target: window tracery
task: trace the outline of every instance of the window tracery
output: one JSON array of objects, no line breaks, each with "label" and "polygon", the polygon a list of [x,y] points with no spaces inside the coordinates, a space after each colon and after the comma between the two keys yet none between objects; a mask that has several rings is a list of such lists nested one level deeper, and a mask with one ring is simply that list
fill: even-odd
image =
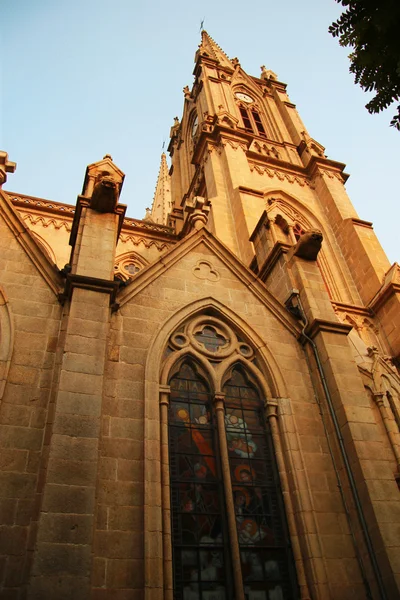
[{"label": "window tracery", "polygon": [[133,252],[129,252],[117,258],[116,263],[114,267],[114,276],[118,279],[123,281],[127,281],[131,279],[137,273],[143,268],[147,265],[146,261],[140,256]]},{"label": "window tracery", "polygon": [[245,600],[288,600],[294,597],[295,577],[271,437],[264,413],[264,401],[261,390],[255,349],[228,325],[212,315],[202,315],[191,320],[172,334],[163,357],[172,364],[168,381],[170,389],[168,426],[174,592],[176,600],[229,600],[234,597],[234,589],[241,585]]}]

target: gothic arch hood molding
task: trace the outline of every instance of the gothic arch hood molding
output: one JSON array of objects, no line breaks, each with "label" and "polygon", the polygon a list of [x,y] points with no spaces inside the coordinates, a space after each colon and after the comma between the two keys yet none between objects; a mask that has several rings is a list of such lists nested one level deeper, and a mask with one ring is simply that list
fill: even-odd
[{"label": "gothic arch hood molding", "polygon": [[180,309],[168,319],[155,336],[150,346],[148,356],[152,357],[151,361],[147,360],[145,378],[147,382],[153,382],[166,384],[165,371],[161,372],[160,367],[164,348],[169,338],[180,325],[198,315],[206,314],[206,311],[214,311],[222,321],[232,325],[259,353],[259,357],[262,363],[260,368],[268,381],[271,397],[287,397],[286,385],[276,360],[269,348],[259,335],[244,320],[228,307],[217,300],[209,297],[194,301]]},{"label": "gothic arch hood molding", "polygon": [[[150,344],[145,372],[144,456],[144,548],[145,570],[145,599],[151,599],[157,588],[157,598],[168,600],[173,598],[171,539],[171,532],[168,524],[170,512],[169,487],[161,483],[169,480],[169,459],[167,439],[168,417],[168,373],[187,355],[209,374],[211,370],[206,361],[194,350],[187,347],[176,351],[164,360],[164,364],[160,372],[164,350],[172,334],[183,324],[204,315],[205,321],[208,316],[216,317],[229,326],[256,350],[259,364],[259,368],[247,364],[247,368],[256,379],[267,402],[271,400],[274,409],[278,398],[287,398],[286,386],[277,362],[266,344],[252,328],[230,309],[218,301],[208,297],[194,302],[180,309],[166,321],[155,336]],[[209,379],[217,394],[225,382],[222,371],[229,372],[234,364],[242,364],[246,361],[236,353],[222,362],[220,372],[216,371]]]}]

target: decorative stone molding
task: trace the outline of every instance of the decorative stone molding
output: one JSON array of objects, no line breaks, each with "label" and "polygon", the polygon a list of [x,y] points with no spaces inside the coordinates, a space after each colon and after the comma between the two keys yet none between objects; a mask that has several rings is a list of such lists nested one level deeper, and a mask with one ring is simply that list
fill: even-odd
[{"label": "decorative stone molding", "polygon": [[59,230],[64,227],[67,232],[70,232],[72,224],[70,220],[68,221],[60,219],[48,218],[34,214],[30,213],[21,213],[21,215],[24,220],[32,225],[40,225],[45,228],[52,227],[57,230]]},{"label": "decorative stone molding", "polygon": [[323,175],[327,176],[330,179],[334,179],[336,178],[339,182],[344,183],[345,183],[345,181],[341,174],[337,172],[333,171],[330,171],[325,169],[321,169],[320,174]]},{"label": "decorative stone molding", "polygon": [[47,212],[65,213],[69,214],[73,216],[76,207],[65,204],[53,201],[46,200],[39,198],[17,194],[13,192],[7,192],[13,204],[19,207],[28,205],[33,208],[38,208]]},{"label": "decorative stone molding", "polygon": [[193,274],[198,278],[202,280],[207,280],[213,282],[219,281],[220,277],[218,271],[214,268],[210,262],[204,260],[200,260],[195,265],[192,270]]},{"label": "decorative stone molding", "polygon": [[223,138],[218,145],[217,148],[218,153],[221,154],[223,150],[226,146],[230,146],[235,152],[240,147],[243,151],[247,151],[247,145],[244,143],[228,138]]},{"label": "decorative stone molding", "polygon": [[239,123],[238,119],[226,110],[223,109],[222,104],[219,111],[216,115],[217,119],[217,123],[218,125],[228,127],[233,129],[237,129]]},{"label": "decorative stone molding", "polygon": [[129,242],[136,246],[142,244],[148,249],[154,246],[161,252],[170,248],[172,244],[170,244],[152,239],[130,235],[126,235],[122,234],[119,239],[120,242],[124,244],[129,243]]},{"label": "decorative stone molding", "polygon": [[267,143],[262,143],[256,140],[252,144],[250,148],[250,151],[256,152],[263,155],[278,159],[280,158],[280,155],[275,146],[266,144]]},{"label": "decorative stone molding", "polygon": [[207,224],[209,213],[211,206],[209,200],[200,196],[196,196],[192,199],[186,201],[185,205],[184,210],[187,214],[187,221],[189,232],[193,229],[198,230],[205,226]]},{"label": "decorative stone molding", "polygon": [[278,210],[283,212],[290,220],[290,225],[294,225],[297,221],[305,230],[312,229],[312,225],[308,219],[290,204],[281,198],[277,197],[268,197],[266,210],[268,214],[270,219],[276,218],[278,214]]},{"label": "decorative stone molding", "polygon": [[152,222],[140,220],[129,218],[124,218],[123,225],[125,227],[132,227],[152,231],[169,234],[173,234],[174,232],[172,228],[168,226],[159,224]]},{"label": "decorative stone molding", "polygon": [[296,183],[300,185],[301,187],[308,186],[313,189],[314,185],[306,178],[296,174],[296,175],[284,172],[280,170],[270,168],[266,166],[260,165],[252,161],[249,161],[249,167],[251,172],[255,171],[261,175],[267,174],[271,178],[277,177],[281,181],[285,180],[292,184]]},{"label": "decorative stone molding", "polygon": [[124,281],[129,281],[135,274],[148,265],[148,262],[143,259],[143,257],[134,252],[128,252],[116,257],[115,269],[114,276]]}]

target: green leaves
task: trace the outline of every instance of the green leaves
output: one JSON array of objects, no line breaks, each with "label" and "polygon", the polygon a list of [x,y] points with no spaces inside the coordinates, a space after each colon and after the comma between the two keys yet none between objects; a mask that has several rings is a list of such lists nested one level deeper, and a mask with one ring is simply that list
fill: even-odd
[{"label": "green leaves", "polygon": [[[400,0],[335,0],[347,8],[336,22],[332,23],[329,30],[333,37],[337,37],[341,46],[346,47],[351,46],[353,50],[349,57],[351,63],[349,69],[354,75],[355,83],[359,84],[364,91],[376,92],[374,98],[365,105],[369,113],[377,113],[387,108],[395,101],[400,100]],[[389,124],[400,131],[400,103],[397,112]]]}]

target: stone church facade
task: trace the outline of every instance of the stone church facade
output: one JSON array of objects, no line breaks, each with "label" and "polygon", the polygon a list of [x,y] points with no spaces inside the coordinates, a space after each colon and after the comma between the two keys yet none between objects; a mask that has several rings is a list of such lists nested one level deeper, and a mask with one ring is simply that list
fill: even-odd
[{"label": "stone church facade", "polygon": [[163,156],[153,204],[143,220],[127,218],[119,199],[124,175],[109,155],[87,167],[82,190],[75,207],[3,190],[6,179],[16,166],[0,152],[0,596],[3,600],[250,600],[395,599],[400,597],[400,268],[389,264],[370,223],[359,218],[346,194],[344,165],[326,157],[323,146],[310,137],[278,77],[263,66],[260,77],[250,76],[204,32],[195,59],[193,88],[184,88],[184,113],[172,126],[170,144],[171,168]]}]

